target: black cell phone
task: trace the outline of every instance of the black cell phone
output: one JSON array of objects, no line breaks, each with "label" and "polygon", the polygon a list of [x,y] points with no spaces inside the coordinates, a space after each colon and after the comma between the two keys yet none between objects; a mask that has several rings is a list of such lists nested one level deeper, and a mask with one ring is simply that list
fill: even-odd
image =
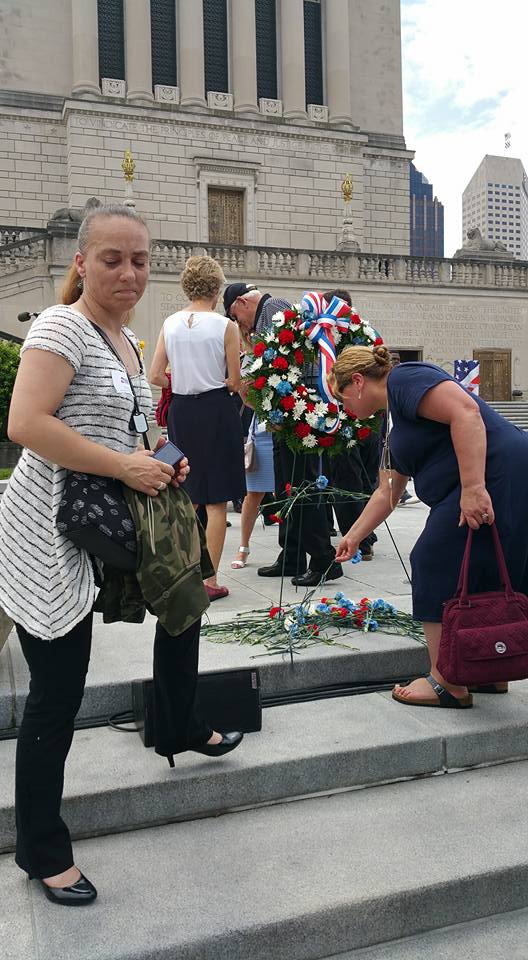
[{"label": "black cell phone", "polygon": [[175,444],[168,440],[161,448],[154,453],[154,458],[171,466],[176,469],[185,455]]}]

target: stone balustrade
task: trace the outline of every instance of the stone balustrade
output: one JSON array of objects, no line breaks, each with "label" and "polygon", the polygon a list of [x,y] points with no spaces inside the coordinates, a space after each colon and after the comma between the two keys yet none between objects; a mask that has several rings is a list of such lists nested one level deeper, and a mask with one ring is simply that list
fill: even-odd
[{"label": "stone balustrade", "polygon": [[0,277],[17,272],[23,269],[30,268],[46,261],[46,248],[47,238],[45,233],[39,231],[37,235],[22,239],[15,242],[0,244]]},{"label": "stone balustrade", "polygon": [[270,279],[287,278],[293,281],[319,280],[374,284],[481,287],[528,289],[528,262],[520,261],[458,260],[364,253],[348,253],[336,251],[308,251],[288,249],[238,246],[193,245],[176,241],[154,240],[151,247],[152,267],[154,271],[179,274],[188,256],[198,253],[206,253],[218,260],[228,278]]},{"label": "stone balustrade", "polygon": [[[331,251],[313,251],[253,246],[207,245],[171,240],[153,240],[151,246],[151,268],[154,273],[172,275],[177,279],[183,270],[186,260],[193,254],[208,254],[220,263],[228,280],[244,278],[253,281],[287,280],[298,285],[319,282],[325,287],[330,282],[373,285],[447,287],[528,289],[528,261],[424,258],[401,255]],[[44,261],[54,265],[67,262],[75,247],[76,224],[59,225],[50,224],[48,231],[25,228],[0,226],[0,275],[5,275]]]},{"label": "stone balustrade", "polygon": [[4,225],[0,225],[0,247],[5,246],[3,245],[16,243],[21,240],[30,238],[35,235],[42,235],[46,233],[42,228],[20,227]]}]

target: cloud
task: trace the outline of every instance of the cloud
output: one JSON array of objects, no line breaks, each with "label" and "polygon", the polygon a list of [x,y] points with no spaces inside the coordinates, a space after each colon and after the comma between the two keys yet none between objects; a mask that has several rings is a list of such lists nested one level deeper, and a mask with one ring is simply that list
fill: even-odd
[{"label": "cloud", "polygon": [[495,0],[402,0],[402,38],[405,135],[408,147],[416,151],[415,164],[433,184],[435,193],[445,205],[445,252],[448,257],[461,245],[461,202],[462,192],[485,154],[504,154],[504,133],[512,134],[512,146],[508,154],[528,162],[528,124],[526,120],[524,67],[526,59],[525,20],[525,0],[502,0],[499,6]]}]

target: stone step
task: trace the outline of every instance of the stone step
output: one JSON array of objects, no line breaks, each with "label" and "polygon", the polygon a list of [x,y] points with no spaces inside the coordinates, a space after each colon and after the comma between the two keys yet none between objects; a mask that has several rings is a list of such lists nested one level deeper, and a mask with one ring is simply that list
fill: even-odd
[{"label": "stone step", "polygon": [[407,937],[445,926],[528,906],[528,805],[528,762],[519,763],[244,811],[235,814],[80,841],[76,846],[76,860],[99,889],[99,900],[83,912],[82,923],[75,911],[61,910],[48,903],[36,881],[26,882],[10,856],[0,857],[0,883],[3,907],[0,922],[3,957],[15,960],[36,956],[41,960],[156,960],[313,960]]},{"label": "stone step", "polygon": [[[370,694],[269,708],[264,711],[262,732],[248,735],[241,747],[220,762],[190,752],[175,758],[175,770],[153,752],[144,748],[137,733],[121,733],[108,728],[77,731],[66,769],[64,813],[74,836],[91,836],[224,813],[229,810],[331,791],[365,787],[377,783],[432,775],[528,755],[528,684],[520,682],[509,696],[479,696],[472,711],[454,711],[404,707],[393,702],[389,694]],[[0,852],[11,850],[14,844],[14,740],[0,742]]]},{"label": "stone step", "polygon": [[521,909],[461,924],[457,924],[387,944],[382,944],[334,956],[325,960],[422,960],[426,957],[434,957],[438,960],[458,960],[462,957],[471,957],[480,960],[525,960],[528,955],[528,909]]},{"label": "stone step", "polygon": [[[201,641],[200,667],[202,671],[231,669],[257,666],[261,675],[262,695],[266,697],[289,690],[300,690],[319,685],[371,681],[382,678],[410,677],[425,672],[428,661],[424,645],[405,637],[375,633],[363,634],[356,630],[341,637],[339,641],[350,646],[326,646],[321,644],[302,651],[293,662],[281,656],[254,656],[263,653],[263,648]],[[131,709],[131,680],[152,676],[152,644],[154,632],[154,619],[150,617],[141,625],[120,623],[104,626],[100,617],[96,617],[92,653],[85,694],[79,715],[80,718],[104,717]],[[0,730],[20,723],[28,687],[28,670],[14,632],[0,656]]]}]

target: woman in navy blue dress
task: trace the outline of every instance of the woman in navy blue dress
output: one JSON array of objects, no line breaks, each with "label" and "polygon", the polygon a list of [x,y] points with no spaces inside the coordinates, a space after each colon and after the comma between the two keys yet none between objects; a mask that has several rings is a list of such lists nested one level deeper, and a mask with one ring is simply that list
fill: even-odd
[{"label": "woman in navy blue dress", "polygon": [[[455,594],[469,525],[475,531],[496,521],[514,589],[528,594],[528,502],[525,479],[528,473],[528,437],[477,397],[471,395],[446,372],[433,364],[419,362],[403,363],[392,369],[389,351],[381,347],[349,347],[340,354],[333,369],[334,391],[361,419],[379,410],[388,410],[393,426],[385,443],[379,485],[359,519],[340,542],[335,560],[342,562],[353,556],[361,540],[390,515],[412,475],[418,497],[431,508],[427,522],[411,553],[413,616],[422,621],[431,659],[431,674],[404,687],[396,685],[392,697],[405,704],[462,708],[472,706],[472,697],[466,687],[449,684],[436,669],[443,604]],[[490,531],[483,528],[474,539],[470,571],[470,592],[499,589],[499,576]],[[495,684],[489,692],[505,692],[508,684]]]}]

